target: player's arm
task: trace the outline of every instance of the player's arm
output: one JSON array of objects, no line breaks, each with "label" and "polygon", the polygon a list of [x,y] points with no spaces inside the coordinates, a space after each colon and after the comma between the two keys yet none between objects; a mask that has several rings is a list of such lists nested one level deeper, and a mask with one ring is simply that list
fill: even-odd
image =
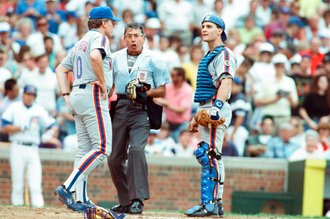
[{"label": "player's arm", "polygon": [[20,127],[20,126],[13,125],[5,120],[2,120],[2,126],[0,130],[2,132],[8,134],[13,134],[19,132],[24,131],[24,127]]},{"label": "player's arm", "polygon": [[20,121],[20,125],[14,125],[14,114],[18,111],[15,111],[15,108],[18,107],[14,104],[12,104],[6,109],[2,115],[1,120],[2,121],[1,126],[1,132],[8,134],[13,134],[19,132],[24,131],[28,129],[28,124],[24,124],[23,121]]},{"label": "player's arm", "polygon": [[61,92],[63,96],[63,94],[71,93],[70,92],[70,83],[68,77],[68,73],[70,70],[65,67],[61,64],[60,63],[56,69],[56,73],[57,81]]},{"label": "player's arm", "polygon": [[103,59],[101,51],[98,49],[93,49],[90,53],[90,58],[92,67],[95,74],[98,82],[101,89],[102,93],[104,99],[108,99],[107,98],[106,79],[105,78],[103,66]]},{"label": "player's arm", "polygon": [[223,78],[217,92],[216,99],[221,100],[223,102],[224,102],[228,99],[229,95],[231,92],[232,82],[232,78],[230,77],[226,77],[224,78]]}]

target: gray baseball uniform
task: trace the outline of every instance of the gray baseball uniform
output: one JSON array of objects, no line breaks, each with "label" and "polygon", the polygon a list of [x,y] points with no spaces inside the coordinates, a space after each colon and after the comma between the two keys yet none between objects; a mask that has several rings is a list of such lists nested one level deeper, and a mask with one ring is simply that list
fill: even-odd
[{"label": "gray baseball uniform", "polygon": [[86,186],[87,186],[87,177],[90,172],[110,154],[110,146],[112,139],[111,128],[111,122],[108,110],[108,100],[104,100],[101,95],[101,88],[97,85],[91,85],[90,82],[98,80],[92,68],[90,57],[90,52],[95,49],[103,50],[106,54],[103,60],[103,65],[106,81],[107,89],[110,90],[113,83],[113,79],[110,54],[111,55],[109,43],[107,37],[103,35],[96,30],[90,30],[75,46],[61,64],[68,69],[72,70],[74,75],[73,88],[70,94],[70,102],[76,125],[79,148],[74,165],[74,170],[68,179],[64,184],[69,191],[77,190],[77,193],[83,191],[84,196],[81,201],[88,201]]}]

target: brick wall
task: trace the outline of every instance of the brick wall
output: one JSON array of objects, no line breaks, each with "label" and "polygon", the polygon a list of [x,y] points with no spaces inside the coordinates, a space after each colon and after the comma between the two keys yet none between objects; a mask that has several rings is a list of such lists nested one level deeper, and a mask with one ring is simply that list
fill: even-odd
[{"label": "brick wall", "polygon": [[[145,202],[145,209],[184,210],[199,203],[199,183],[200,167],[195,159],[162,158],[158,157],[148,157],[151,200]],[[231,211],[231,200],[232,192],[237,190],[246,191],[286,192],[287,168],[287,162],[283,160],[251,159],[247,158],[236,158],[226,157],[224,160],[226,168],[226,174],[224,198],[224,206],[227,211]],[[54,188],[62,183],[68,176],[72,169],[74,154],[57,151],[49,151],[45,150],[40,152],[41,156],[43,171],[43,192],[46,205],[60,205],[53,193]],[[107,165],[104,163],[95,169],[89,176],[88,187],[89,195],[95,203],[106,201],[112,203],[116,203],[116,192],[111,180]],[[11,182],[10,167],[8,157],[8,149],[0,149],[0,204],[10,204]]]}]

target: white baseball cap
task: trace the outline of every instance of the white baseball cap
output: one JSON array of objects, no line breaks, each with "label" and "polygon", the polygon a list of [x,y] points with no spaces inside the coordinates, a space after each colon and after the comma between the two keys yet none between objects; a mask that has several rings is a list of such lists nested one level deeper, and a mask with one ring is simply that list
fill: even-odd
[{"label": "white baseball cap", "polygon": [[147,20],[145,24],[146,29],[147,28],[154,29],[159,29],[161,25],[161,24],[158,18],[151,18],[147,19]]},{"label": "white baseball cap", "polygon": [[320,30],[318,34],[320,38],[325,38],[330,39],[330,30],[328,28],[324,28]]},{"label": "white baseball cap", "polygon": [[7,22],[0,22],[0,33],[6,32],[10,32],[10,30],[11,28],[9,23]]},{"label": "white baseball cap", "polygon": [[259,52],[267,52],[274,53],[275,51],[274,46],[271,44],[267,42],[264,42],[260,44],[259,47]]},{"label": "white baseball cap", "polygon": [[289,60],[291,64],[298,63],[299,63],[303,60],[302,59],[301,55],[297,54],[294,55],[294,56],[289,59],[291,60]]},{"label": "white baseball cap", "polygon": [[275,64],[279,63],[286,64],[288,61],[287,57],[283,54],[279,53],[279,54],[274,55],[272,59],[272,63]]}]

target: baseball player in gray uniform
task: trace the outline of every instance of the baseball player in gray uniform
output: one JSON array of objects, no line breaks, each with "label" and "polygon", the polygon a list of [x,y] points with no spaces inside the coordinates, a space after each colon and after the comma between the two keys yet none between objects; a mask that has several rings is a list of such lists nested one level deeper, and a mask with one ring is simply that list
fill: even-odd
[{"label": "baseball player in gray uniform", "polygon": [[[56,73],[59,86],[67,106],[73,112],[77,131],[78,143],[79,147],[74,164],[74,169],[66,181],[55,189],[55,193],[59,200],[75,211],[82,212],[88,208],[96,206],[89,199],[87,195],[87,180],[88,174],[110,154],[110,145],[112,141],[111,126],[111,122],[108,109],[108,96],[112,91],[113,79],[109,39],[115,24],[118,19],[113,16],[112,10],[108,7],[95,7],[90,11],[88,24],[89,30],[84,36],[73,48],[67,56],[57,68]],[[70,84],[67,75],[69,71],[73,71],[73,87],[70,93]],[[71,193],[76,192],[76,202]]]},{"label": "baseball player in gray uniform", "polygon": [[230,106],[227,101],[230,97],[232,81],[236,70],[237,64],[236,59],[232,51],[224,46],[223,43],[227,38],[225,31],[225,25],[223,21],[219,16],[213,15],[207,15],[202,21],[202,29],[201,33],[203,41],[208,43],[209,51],[204,57],[199,64],[197,76],[197,84],[194,101],[199,103],[198,110],[208,110],[210,116],[212,120],[218,120],[223,116],[226,122],[216,128],[210,128],[202,126],[198,126],[197,122],[193,118],[189,126],[191,132],[199,131],[201,136],[201,140],[195,152],[195,156],[202,167],[201,178],[201,204],[193,207],[184,213],[188,216],[194,217],[215,216],[223,216],[222,198],[224,178],[224,165],[221,156],[222,146],[225,132],[230,123],[232,114]]},{"label": "baseball player in gray uniform", "polygon": [[[170,83],[170,77],[167,69],[165,63],[157,58],[152,51],[143,47],[145,39],[144,31],[142,26],[136,23],[131,23],[126,26],[124,33],[124,38],[127,47],[113,54],[113,60],[114,80],[116,87],[116,92],[118,96],[118,100],[114,110],[113,118],[113,133],[116,137],[113,139],[112,152],[108,159],[108,163],[112,178],[118,192],[119,205],[114,206],[111,210],[121,213],[141,214],[143,210],[143,201],[149,198],[148,172],[144,149],[147,143],[147,139],[150,131],[150,126],[146,109],[144,105],[139,103],[134,104],[126,95],[126,85],[132,80],[137,79],[141,82],[149,84],[151,88],[145,93],[149,97],[164,97],[166,93],[165,85]],[[127,166],[124,164],[127,160]]]}]

